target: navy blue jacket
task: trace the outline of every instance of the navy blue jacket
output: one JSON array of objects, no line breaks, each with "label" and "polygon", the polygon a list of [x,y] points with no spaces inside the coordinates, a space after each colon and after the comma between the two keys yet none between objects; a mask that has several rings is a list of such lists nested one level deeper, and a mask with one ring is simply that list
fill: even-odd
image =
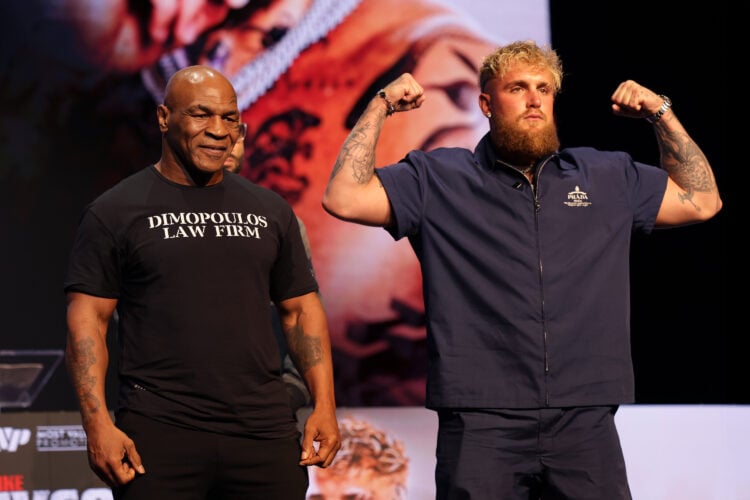
[{"label": "navy blue jacket", "polygon": [[539,163],[534,187],[522,174],[499,161],[486,134],[473,152],[464,148],[441,148],[431,152],[411,151],[400,163],[377,170],[391,202],[396,224],[388,229],[395,239],[408,237],[422,266],[429,358],[426,405],[430,408],[453,407],[476,408],[536,408],[629,403],[634,401],[634,383],[630,346],[629,254],[632,231],[651,232],[666,188],[667,173],[659,168],[639,163],[623,152],[604,152],[589,148],[567,148]]}]

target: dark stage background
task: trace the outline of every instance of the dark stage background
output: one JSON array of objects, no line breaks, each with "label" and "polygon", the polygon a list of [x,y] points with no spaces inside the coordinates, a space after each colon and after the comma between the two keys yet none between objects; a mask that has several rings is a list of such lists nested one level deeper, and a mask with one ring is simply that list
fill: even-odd
[{"label": "dark stage background", "polygon": [[717,217],[702,225],[658,231],[647,237],[636,237],[632,253],[632,343],[638,403],[747,403],[746,393],[739,393],[739,385],[731,387],[733,350],[737,349],[730,331],[730,310],[729,273],[733,271],[729,248],[729,218],[737,209],[731,192],[736,189],[728,175],[729,161],[725,147],[726,113],[728,106],[727,27],[728,4],[724,1],[689,4],[683,2],[638,0],[634,2],[550,2],[552,43],[562,55],[567,78],[556,106],[562,145],[593,145],[601,149],[629,150],[636,159],[657,163],[658,153],[650,126],[645,122],[639,126],[613,116],[605,105],[619,82],[630,78],[672,98],[676,114],[712,163],[725,206]]},{"label": "dark stage background", "polygon": [[[637,160],[657,164],[658,154],[650,125],[612,116],[608,97],[623,79],[633,79],[672,98],[675,112],[711,161],[724,198],[724,209],[715,219],[697,226],[659,231],[648,237],[635,237],[632,256],[632,340],[638,403],[749,403],[747,396],[730,386],[732,354],[736,348],[730,334],[728,279],[731,265],[728,220],[735,207],[724,142],[726,110],[735,108],[728,99],[727,76],[738,70],[726,68],[726,17],[729,11],[726,1],[693,6],[680,2],[637,1],[624,3],[551,1],[552,44],[562,56],[566,77],[557,104],[557,116],[563,146],[589,145],[602,149],[626,150]],[[0,221],[2,286],[0,349],[63,349],[65,341],[65,307],[62,288],[69,247],[82,205],[79,198],[70,194],[107,186],[107,178],[89,179],[73,161],[60,162],[53,150],[45,154],[47,175],[35,177],[33,166],[23,174],[10,176],[3,168],[19,158],[0,157]],[[75,402],[63,366],[58,366],[30,409],[42,411],[75,409]],[[13,143],[23,159],[24,147],[40,147],[25,143],[27,131],[21,122],[0,117],[5,123],[0,130],[0,142]],[[14,31],[6,27],[3,43],[19,43],[11,39]],[[96,141],[96,137],[69,137],[70,142]],[[0,73],[0,82],[7,85],[7,78]]]}]

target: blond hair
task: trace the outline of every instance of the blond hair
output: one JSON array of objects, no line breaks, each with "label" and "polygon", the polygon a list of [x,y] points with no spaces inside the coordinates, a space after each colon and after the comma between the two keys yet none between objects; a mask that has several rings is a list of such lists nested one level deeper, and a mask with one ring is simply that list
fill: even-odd
[{"label": "blond hair", "polygon": [[561,59],[553,49],[545,45],[539,46],[532,40],[513,42],[497,48],[491,53],[485,57],[479,71],[479,84],[482,91],[488,81],[494,78],[502,78],[512,65],[519,63],[527,64],[536,67],[549,70],[553,78],[553,90],[556,95],[561,89],[563,73]]}]

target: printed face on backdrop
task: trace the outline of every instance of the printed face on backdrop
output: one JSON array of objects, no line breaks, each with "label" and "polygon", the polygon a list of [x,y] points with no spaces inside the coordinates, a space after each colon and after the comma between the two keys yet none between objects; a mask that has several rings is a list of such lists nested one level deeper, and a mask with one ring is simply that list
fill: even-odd
[{"label": "printed face on backdrop", "polygon": [[[341,222],[322,210],[322,194],[341,146],[363,109],[377,91],[403,72],[411,72],[425,89],[427,98],[421,109],[388,117],[380,138],[376,163],[381,166],[398,161],[410,150],[452,146],[473,147],[488,130],[487,119],[478,107],[477,71],[482,59],[496,44],[480,35],[462,16],[432,0],[420,0],[405,5],[396,0],[266,0],[210,2],[143,2],[148,7],[138,11],[135,3],[122,0],[72,0],[64,5],[91,62],[100,64],[103,73],[129,74],[125,89],[131,91],[134,79],[144,88],[131,94],[107,91],[106,107],[118,98],[131,119],[141,120],[129,136],[123,131],[125,121],[109,117],[113,134],[111,158],[131,169],[149,154],[135,154],[148,128],[154,128],[153,105],[162,101],[159,92],[173,70],[192,64],[208,64],[225,74],[236,88],[242,121],[247,124],[244,158],[239,174],[287,198],[307,228],[315,269],[329,320],[336,372],[337,396],[343,405],[422,405],[424,398],[426,351],[421,275],[417,260],[407,240],[395,242],[385,230]],[[149,98],[141,112],[133,112],[132,96]],[[152,133],[148,147],[157,150],[159,136]]]},{"label": "printed face on backdrop", "polygon": [[407,483],[410,459],[403,442],[364,419],[348,416],[339,420],[342,446],[332,464],[327,468],[316,468],[311,471],[311,486],[308,492],[307,500],[340,500],[351,499],[374,500],[404,500],[408,498]]}]

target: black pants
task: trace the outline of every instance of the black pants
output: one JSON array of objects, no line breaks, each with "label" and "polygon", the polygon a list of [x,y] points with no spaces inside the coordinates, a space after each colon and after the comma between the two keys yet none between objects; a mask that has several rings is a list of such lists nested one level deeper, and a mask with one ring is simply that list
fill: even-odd
[{"label": "black pants", "polygon": [[438,500],[479,499],[527,500],[552,499],[630,500],[631,496],[627,480],[624,459],[614,420],[617,406],[530,410],[442,410],[438,412],[439,422],[437,449],[436,483]]},{"label": "black pants", "polygon": [[118,416],[117,425],[133,439],[147,473],[138,477],[126,486],[112,491],[116,500],[190,500],[305,499],[309,482],[307,468],[298,465],[301,448],[297,438],[278,440],[258,440],[186,429],[164,424],[130,412]]}]

